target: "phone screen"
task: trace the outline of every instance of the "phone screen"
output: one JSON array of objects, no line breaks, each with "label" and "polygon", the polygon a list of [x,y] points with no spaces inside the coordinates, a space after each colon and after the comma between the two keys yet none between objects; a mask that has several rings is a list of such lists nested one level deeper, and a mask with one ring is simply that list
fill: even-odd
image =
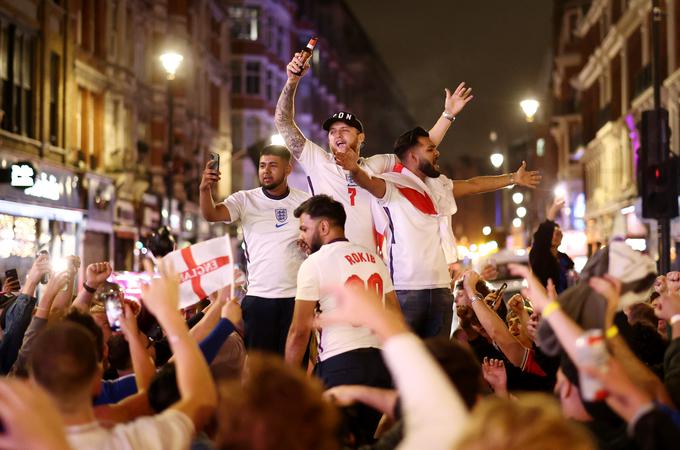
[{"label": "phone screen", "polygon": [[214,170],[218,170],[219,168],[220,162],[220,158],[219,154],[212,152],[209,155],[210,161],[211,163],[210,168]]},{"label": "phone screen", "polygon": [[19,277],[18,274],[17,270],[14,268],[6,271],[5,274],[6,279],[10,279],[14,280],[14,284],[18,285],[20,287]]},{"label": "phone screen", "polygon": [[117,295],[108,295],[105,301],[105,308],[108,321],[112,331],[120,331],[120,318],[123,313],[123,307],[121,301]]}]

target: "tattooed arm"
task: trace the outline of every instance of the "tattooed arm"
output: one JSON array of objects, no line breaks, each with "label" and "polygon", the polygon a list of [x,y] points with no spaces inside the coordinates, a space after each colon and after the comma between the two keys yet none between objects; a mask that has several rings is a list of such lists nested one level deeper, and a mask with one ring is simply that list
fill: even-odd
[{"label": "tattooed arm", "polygon": [[[296,53],[287,67],[287,71],[288,79],[282,91],[276,106],[275,117],[275,123],[279,132],[284,139],[288,148],[296,159],[299,159],[305,145],[306,139],[294,121],[294,99],[298,83],[309,67],[309,63],[302,64],[301,59],[301,53]],[[300,75],[295,74],[300,72]]]}]

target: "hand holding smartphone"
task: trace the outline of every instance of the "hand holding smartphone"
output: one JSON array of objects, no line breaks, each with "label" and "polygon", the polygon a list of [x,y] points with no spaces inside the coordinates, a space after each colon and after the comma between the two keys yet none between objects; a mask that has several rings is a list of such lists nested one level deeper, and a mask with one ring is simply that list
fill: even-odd
[{"label": "hand holding smartphone", "polygon": [[210,167],[212,170],[216,170],[219,171],[220,161],[220,156],[219,154],[214,152],[210,152],[209,155]]},{"label": "hand holding smartphone", "polygon": [[21,288],[18,273],[15,267],[6,271],[5,272],[5,281],[3,285],[3,290],[10,292],[18,292]]}]

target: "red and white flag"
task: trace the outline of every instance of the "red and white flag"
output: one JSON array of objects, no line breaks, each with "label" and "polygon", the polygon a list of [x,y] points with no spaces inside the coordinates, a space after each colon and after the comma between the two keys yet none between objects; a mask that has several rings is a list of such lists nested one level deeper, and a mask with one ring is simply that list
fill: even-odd
[{"label": "red and white flag", "polygon": [[220,289],[231,284],[233,280],[233,260],[229,235],[194,244],[190,246],[170,253],[166,256],[172,263],[176,272],[180,273],[180,299],[179,303],[180,309],[194,304]]}]

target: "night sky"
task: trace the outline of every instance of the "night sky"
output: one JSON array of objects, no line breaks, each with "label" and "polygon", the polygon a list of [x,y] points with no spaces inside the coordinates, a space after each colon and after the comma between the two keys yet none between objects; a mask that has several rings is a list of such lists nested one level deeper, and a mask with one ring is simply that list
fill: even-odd
[{"label": "night sky", "polygon": [[[350,7],[363,26],[404,93],[411,112],[416,121],[428,129],[443,109],[444,87],[455,88],[461,80],[472,86],[475,98],[460,115],[440,148],[443,158],[451,162],[455,159],[444,155],[490,155],[494,147],[503,145],[523,137],[526,130],[524,117],[518,104],[522,98],[532,95],[541,100],[547,93],[550,70],[552,15],[552,0],[346,0]],[[496,144],[491,143],[488,136],[492,130],[497,131],[498,139]]]}]

